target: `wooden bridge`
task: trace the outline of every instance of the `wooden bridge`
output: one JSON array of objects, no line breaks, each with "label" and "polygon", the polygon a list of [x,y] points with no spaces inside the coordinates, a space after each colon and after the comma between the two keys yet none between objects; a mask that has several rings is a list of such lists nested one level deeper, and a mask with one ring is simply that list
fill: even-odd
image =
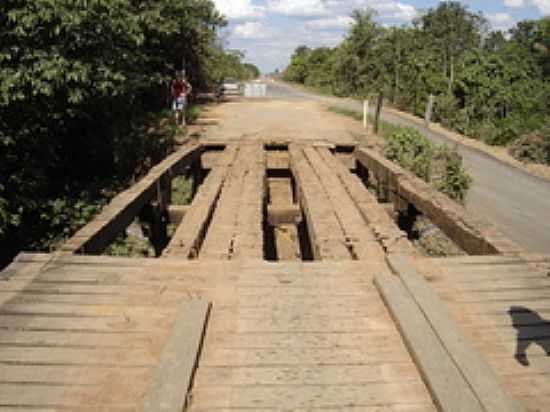
[{"label": "wooden bridge", "polygon": [[[467,214],[465,210],[367,148],[281,142],[221,142],[188,143],[156,167],[136,185],[119,195],[91,222],[53,254],[21,254],[0,276],[0,411],[183,411],[492,411],[547,410],[550,398],[550,315],[550,257],[529,255],[501,236],[495,228]],[[421,257],[392,217],[396,214],[427,217],[468,254],[450,258]],[[136,219],[147,223],[157,258],[112,257],[102,253]],[[171,180],[184,174],[194,180],[194,196],[189,206],[171,203]]]}]

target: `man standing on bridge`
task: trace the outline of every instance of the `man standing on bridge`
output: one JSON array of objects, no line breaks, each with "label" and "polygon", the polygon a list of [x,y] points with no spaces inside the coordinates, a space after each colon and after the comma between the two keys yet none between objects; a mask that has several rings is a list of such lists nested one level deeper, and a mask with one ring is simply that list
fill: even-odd
[{"label": "man standing on bridge", "polygon": [[175,116],[176,124],[181,126],[185,125],[185,111],[187,104],[187,96],[191,93],[192,89],[191,85],[186,79],[183,71],[177,72],[176,77],[171,84],[171,93],[173,102],[172,106]]}]

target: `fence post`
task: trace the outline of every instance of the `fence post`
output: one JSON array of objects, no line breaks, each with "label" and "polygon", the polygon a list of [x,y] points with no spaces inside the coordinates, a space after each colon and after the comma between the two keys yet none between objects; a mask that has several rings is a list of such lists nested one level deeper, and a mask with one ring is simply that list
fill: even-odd
[{"label": "fence post", "polygon": [[434,104],[435,100],[435,96],[432,94],[430,94],[427,104],[425,114],[425,123],[427,127],[430,127]]},{"label": "fence post", "polygon": [[363,126],[366,131],[368,124],[369,105],[369,101],[368,100],[364,100],[363,103]]},{"label": "fence post", "polygon": [[377,134],[379,130],[379,124],[380,116],[383,104],[383,101],[384,97],[383,92],[380,92],[378,96],[376,110],[375,114],[374,129],[374,133]]}]

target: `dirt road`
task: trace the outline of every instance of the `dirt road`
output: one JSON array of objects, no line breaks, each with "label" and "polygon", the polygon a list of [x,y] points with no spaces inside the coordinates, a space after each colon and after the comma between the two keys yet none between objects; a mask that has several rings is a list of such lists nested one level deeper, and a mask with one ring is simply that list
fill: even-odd
[{"label": "dirt road", "polygon": [[[474,149],[460,145],[459,150],[463,156],[465,165],[475,180],[467,201],[467,208],[497,225],[503,233],[529,251],[536,253],[550,253],[550,183],[542,179],[530,175],[521,170],[509,166],[489,156]],[[343,133],[337,129],[346,126],[341,123],[332,123],[335,116],[329,113],[319,114],[319,105],[306,106],[308,101],[333,105],[355,110],[361,110],[361,104],[350,100],[315,95],[280,83],[270,83],[268,88],[269,98],[280,100],[288,109],[288,116],[293,119],[284,125],[290,132],[294,128],[302,129],[312,125],[320,136],[327,127],[335,138]],[[412,127],[419,130],[434,142],[441,143],[456,144],[444,136],[419,125],[394,113],[383,112],[382,117],[386,121]],[[347,122],[359,134],[357,121]],[[262,117],[248,119],[251,122],[260,122]],[[295,107],[301,107],[301,111],[294,114]],[[313,111],[308,114],[308,107]]]},{"label": "dirt road", "polygon": [[267,141],[271,140],[316,141],[337,141],[343,143],[355,143],[363,136],[363,129],[353,120],[325,111],[318,102],[304,99],[298,100],[265,99],[265,100],[234,101],[223,104],[212,111],[207,115],[217,124],[208,130],[207,137],[211,139],[230,140],[250,139]]}]

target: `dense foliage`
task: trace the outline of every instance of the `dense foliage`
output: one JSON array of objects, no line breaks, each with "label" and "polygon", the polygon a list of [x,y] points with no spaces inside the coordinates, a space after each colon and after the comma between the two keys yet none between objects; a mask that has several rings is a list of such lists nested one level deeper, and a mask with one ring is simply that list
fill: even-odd
[{"label": "dense foliage", "polygon": [[456,149],[452,149],[445,145],[441,146],[435,146],[429,140],[414,129],[404,128],[395,132],[387,139],[385,149],[385,156],[411,171],[417,176],[458,202],[464,202],[472,180],[462,165],[462,159]]},{"label": "dense foliage", "polygon": [[157,114],[167,106],[169,80],[176,70],[185,69],[195,90],[205,90],[225,76],[243,77],[254,75],[242,63],[242,56],[224,52],[217,31],[226,24],[211,0],[1,0],[0,6],[0,200],[0,266],[20,248],[41,249],[48,246],[89,218],[117,186],[126,184],[131,178],[165,156],[171,148],[174,130],[160,120]]},{"label": "dense foliage", "polygon": [[[352,15],[353,23],[344,41],[337,47],[312,49],[302,46],[296,50],[284,75],[285,80],[301,83],[325,92],[345,96],[365,97],[383,92],[393,105],[417,115],[423,115],[429,94],[436,95],[435,120],[460,132],[491,144],[505,145],[531,133],[536,133],[540,138],[530,140],[546,142],[540,150],[549,150],[548,134],[541,130],[550,114],[550,18],[521,22],[508,33],[491,32],[483,15],[471,12],[459,2],[440,2],[437,7],[428,10],[409,27],[385,28],[376,22],[372,11],[357,10]],[[548,156],[535,156],[533,160],[544,159]]]}]

